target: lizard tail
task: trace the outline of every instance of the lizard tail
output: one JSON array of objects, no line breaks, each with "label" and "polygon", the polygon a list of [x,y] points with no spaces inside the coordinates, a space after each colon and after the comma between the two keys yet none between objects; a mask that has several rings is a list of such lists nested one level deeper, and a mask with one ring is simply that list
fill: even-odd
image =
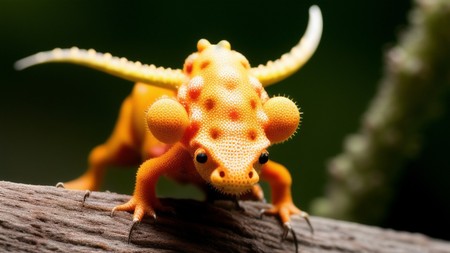
[{"label": "lizard tail", "polygon": [[138,62],[129,61],[125,58],[121,58],[115,57],[108,53],[99,53],[92,49],[87,50],[74,47],[67,49],[61,49],[57,48],[50,51],[42,52],[29,56],[18,61],[14,65],[15,69],[20,70],[39,64],[53,62],[63,62],[77,64],[99,70],[119,77],[130,81],[147,83],[156,86],[172,89],[177,89],[184,81],[186,77],[180,69],[174,69],[158,67],[151,65],[145,65]]}]

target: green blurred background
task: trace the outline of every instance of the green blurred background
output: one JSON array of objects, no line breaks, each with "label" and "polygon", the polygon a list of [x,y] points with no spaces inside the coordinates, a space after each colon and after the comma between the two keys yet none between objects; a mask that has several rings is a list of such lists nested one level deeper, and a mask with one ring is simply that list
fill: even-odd
[{"label": "green blurred background", "polygon": [[[17,72],[12,67],[16,60],[39,51],[75,46],[89,48],[134,60],[166,67],[181,68],[185,58],[196,49],[196,42],[203,37],[214,43],[226,38],[234,49],[244,54],[253,66],[277,58],[295,45],[305,30],[309,6],[316,4],[321,7],[324,18],[324,31],[322,40],[317,52],[306,66],[292,77],[267,89],[270,94],[287,94],[300,105],[304,114],[300,132],[289,142],[270,148],[271,158],[284,164],[289,168],[294,178],[293,195],[297,204],[307,210],[312,200],[324,193],[326,182],[326,162],[340,152],[344,137],[358,129],[361,117],[374,93],[383,70],[383,52],[396,42],[397,35],[407,23],[407,15],[412,3],[406,0],[330,1],[155,1],[97,1],[1,0],[0,5],[0,72],[0,180],[37,184],[53,185],[57,182],[70,180],[80,175],[86,168],[87,155],[92,148],[107,139],[114,125],[120,104],[132,88],[132,83],[75,65],[59,64],[48,64]],[[425,233],[440,238],[450,239],[450,164],[447,158],[450,141],[448,131],[450,124],[449,105],[447,101],[442,117],[424,129],[423,149],[418,158],[408,162],[408,168],[397,184],[397,194],[385,220],[380,226]],[[128,194],[133,192],[135,169],[112,168],[109,172],[103,189]],[[161,196],[198,197],[198,192],[191,187],[182,188],[165,180],[158,188]]]}]

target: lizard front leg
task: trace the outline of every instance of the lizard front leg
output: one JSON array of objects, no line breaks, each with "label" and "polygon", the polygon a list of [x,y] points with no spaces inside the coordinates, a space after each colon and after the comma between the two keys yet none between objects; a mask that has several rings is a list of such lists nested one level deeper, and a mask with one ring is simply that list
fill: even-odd
[{"label": "lizard front leg", "polygon": [[177,144],[171,148],[171,149],[161,156],[156,158],[150,159],[144,162],[139,168],[137,173],[135,189],[132,198],[127,203],[114,207],[111,214],[112,216],[115,211],[126,211],[133,212],[133,225],[130,230],[128,240],[129,242],[131,233],[134,228],[143,218],[146,215],[150,216],[156,219],[156,211],[171,211],[171,208],[163,206],[156,196],[155,189],[157,181],[161,175],[169,173],[174,170],[181,168],[185,164],[190,162],[190,156],[183,146],[181,144]]},{"label": "lizard front leg", "polygon": [[292,178],[288,170],[283,165],[276,163],[272,161],[269,161],[265,164],[264,164],[261,170],[261,179],[268,181],[272,191],[272,201],[273,207],[270,209],[262,210],[262,214],[274,215],[279,216],[284,226],[285,230],[283,235],[283,239],[286,237],[289,230],[292,230],[290,226],[290,216],[296,214],[301,215],[307,222],[309,226],[312,234],[313,233],[313,229],[309,220],[307,213],[302,211],[296,207],[292,200],[291,189]]}]

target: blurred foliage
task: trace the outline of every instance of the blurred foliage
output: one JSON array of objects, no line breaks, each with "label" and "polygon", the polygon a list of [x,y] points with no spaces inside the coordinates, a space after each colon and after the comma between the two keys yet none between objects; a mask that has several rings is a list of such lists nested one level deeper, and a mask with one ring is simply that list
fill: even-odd
[{"label": "blurred foliage", "polygon": [[[293,194],[297,204],[306,210],[313,199],[323,194],[326,180],[325,165],[329,158],[341,152],[343,137],[357,129],[362,115],[375,91],[382,72],[383,51],[395,42],[399,31],[404,27],[411,3],[407,0],[333,1],[258,1],[257,5],[253,2],[235,1],[217,2],[205,1],[63,1],[1,0],[0,5],[1,56],[0,63],[1,78],[0,107],[0,179],[33,184],[52,184],[74,178],[85,170],[88,151],[108,137],[113,126],[121,103],[132,87],[131,83],[91,70],[73,65],[51,64],[35,67],[22,72],[13,71],[12,65],[16,60],[39,51],[62,47],[94,48],[101,52],[110,52],[114,55],[167,67],[181,67],[186,56],[195,50],[197,40],[204,37],[214,43],[226,38],[235,49],[245,55],[253,66],[275,59],[295,45],[306,28],[308,7],[313,4],[320,5],[324,18],[324,35],[317,52],[309,63],[295,75],[267,90],[271,94],[286,94],[298,102],[304,113],[299,134],[290,141],[270,148],[271,158],[288,166],[294,178]],[[449,127],[450,117],[447,104],[440,119],[426,128],[423,137],[423,148],[418,158],[409,162],[408,169],[399,181],[394,203],[383,226],[426,233],[438,237],[449,239],[450,187],[450,165],[446,156],[450,145]],[[135,168],[126,170],[115,168],[108,173],[104,189],[130,194],[134,185]],[[166,196],[196,196],[192,187],[187,189],[165,183],[160,186],[160,194]]]},{"label": "blurred foliage", "polygon": [[403,32],[397,44],[385,53],[384,73],[376,94],[362,118],[359,130],[345,139],[343,151],[328,164],[329,175],[326,196],[314,202],[312,210],[316,214],[374,224],[378,224],[388,210],[387,207],[395,195],[398,177],[403,174],[406,163],[416,157],[422,145],[422,130],[445,111],[445,99],[450,89],[450,29],[450,0],[416,0],[414,8],[410,11],[408,26]]}]

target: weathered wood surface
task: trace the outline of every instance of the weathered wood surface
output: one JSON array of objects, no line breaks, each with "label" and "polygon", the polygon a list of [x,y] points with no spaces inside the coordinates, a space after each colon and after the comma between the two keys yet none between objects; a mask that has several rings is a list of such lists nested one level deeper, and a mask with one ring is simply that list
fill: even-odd
[{"label": "weathered wood surface", "polygon": [[[279,221],[272,217],[257,218],[260,209],[269,205],[255,202],[241,202],[245,212],[235,210],[232,203],[227,201],[211,204],[188,200],[165,199],[164,202],[174,207],[177,214],[159,215],[156,222],[146,218],[133,232],[131,243],[126,242],[131,223],[131,213],[117,212],[113,218],[109,217],[111,208],[128,200],[130,196],[104,192],[93,192],[83,207],[81,201],[85,191],[74,191],[48,186],[34,186],[0,181],[0,252],[294,252],[293,236],[290,234],[285,242],[280,242],[282,231]],[[300,252],[403,252],[407,253],[438,252],[450,252],[450,243],[434,240],[423,235],[399,232],[345,222],[315,217],[311,218],[316,233],[311,236],[307,226],[301,218],[293,217],[293,226],[297,234]]]}]

